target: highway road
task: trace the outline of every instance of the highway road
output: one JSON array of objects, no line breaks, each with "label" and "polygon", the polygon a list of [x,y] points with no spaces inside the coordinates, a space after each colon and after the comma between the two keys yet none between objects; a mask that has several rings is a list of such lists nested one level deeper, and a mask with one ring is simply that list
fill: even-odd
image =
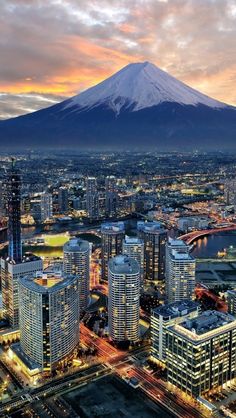
[{"label": "highway road", "polygon": [[84,324],[82,322],[80,325],[80,343],[90,347],[94,346],[97,350],[100,357],[102,357],[103,362],[105,362],[108,360],[113,358],[122,353],[122,352],[117,349],[109,344],[109,342],[104,339],[100,338],[94,333],[86,328]]},{"label": "highway road", "polygon": [[110,345],[108,341],[98,337],[81,323],[81,343],[90,347],[93,346],[97,348],[99,359],[99,364],[91,366],[86,369],[78,371],[49,382],[42,386],[33,389],[27,388],[0,407],[0,417],[5,417],[8,412],[14,410],[18,410],[30,404],[35,401],[39,401],[51,396],[58,395],[70,390],[75,387],[79,387],[92,381],[109,374],[114,373],[120,377],[124,378],[124,376],[135,377],[139,380],[141,384],[140,388],[150,399],[170,412],[175,416],[179,418],[200,418],[204,417],[194,405],[186,404],[175,394],[168,391],[164,382],[149,373],[136,363],[135,356],[141,353],[148,353],[149,345],[143,346],[127,352],[124,352]]},{"label": "highway road", "polygon": [[137,366],[133,366],[128,372],[128,378],[134,377],[139,380],[141,384],[140,388],[146,395],[156,402],[161,403],[165,407],[171,412],[180,418],[200,418],[205,417],[208,415],[203,415],[195,406],[182,400],[176,393],[171,393],[166,387],[165,383],[159,379],[155,378],[152,374],[150,374],[141,367]]},{"label": "highway road", "polygon": [[20,409],[28,404],[32,403],[36,400],[42,400],[49,396],[55,395],[70,390],[74,387],[79,387],[81,386],[111,373],[111,369],[107,366],[99,364],[99,365],[92,366],[87,369],[62,378],[56,380],[38,388],[34,389],[29,389],[22,391],[20,395],[16,396],[10,401],[7,402],[0,407],[0,417],[5,417],[11,411]]}]

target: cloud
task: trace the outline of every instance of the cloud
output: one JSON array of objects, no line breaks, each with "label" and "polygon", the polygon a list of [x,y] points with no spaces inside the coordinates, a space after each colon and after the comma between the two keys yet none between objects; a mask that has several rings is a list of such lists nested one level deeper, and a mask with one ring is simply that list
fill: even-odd
[{"label": "cloud", "polygon": [[32,92],[28,94],[14,94],[0,93],[0,100],[1,104],[0,111],[0,119],[6,119],[11,117],[15,117],[27,113],[32,112],[36,110],[56,104],[58,102],[67,99],[63,96],[54,95],[50,94],[47,95]]},{"label": "cloud", "polygon": [[59,100],[63,97],[71,96],[100,81],[130,62],[149,60],[183,81],[211,96],[229,103],[236,104],[234,89],[236,78],[236,4],[234,0],[96,0],[89,1],[85,0],[2,0],[0,4],[0,91],[8,96],[0,96],[1,103],[0,110],[1,117],[8,117],[47,105],[44,99],[38,98],[54,97]]}]

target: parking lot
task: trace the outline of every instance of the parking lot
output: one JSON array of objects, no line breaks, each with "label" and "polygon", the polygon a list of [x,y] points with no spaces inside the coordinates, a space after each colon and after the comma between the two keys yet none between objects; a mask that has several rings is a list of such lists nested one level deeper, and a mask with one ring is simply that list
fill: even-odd
[{"label": "parking lot", "polygon": [[216,406],[217,410],[219,410],[220,411],[222,416],[230,416],[229,413],[231,410],[234,415],[231,415],[236,417],[236,383],[227,386],[220,392],[212,394],[205,396],[206,399],[214,405]]}]

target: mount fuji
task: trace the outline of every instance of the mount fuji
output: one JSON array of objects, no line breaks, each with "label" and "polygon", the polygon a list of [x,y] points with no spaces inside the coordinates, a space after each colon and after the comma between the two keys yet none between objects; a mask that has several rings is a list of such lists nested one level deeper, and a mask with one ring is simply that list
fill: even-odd
[{"label": "mount fuji", "polygon": [[211,98],[195,90],[148,62],[130,64],[99,84],[73,97],[53,106],[29,114],[6,120],[0,122],[0,146],[64,147],[124,149],[157,148],[161,150],[228,149],[236,148],[236,108]]}]

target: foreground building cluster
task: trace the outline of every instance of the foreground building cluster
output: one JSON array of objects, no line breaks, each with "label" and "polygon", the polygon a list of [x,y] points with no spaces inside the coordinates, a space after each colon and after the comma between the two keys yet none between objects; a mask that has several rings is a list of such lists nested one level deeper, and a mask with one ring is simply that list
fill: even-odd
[{"label": "foreground building cluster", "polygon": [[160,364],[167,369],[167,379],[169,383],[177,387],[187,394],[196,398],[212,390],[216,390],[220,388],[225,384],[233,380],[236,376],[236,318],[232,315],[215,311],[206,311],[201,314],[197,303],[187,300],[179,302],[176,302],[153,310],[151,318],[152,359]]},{"label": "foreground building cluster", "polygon": [[77,277],[79,281],[80,304],[80,308],[81,312],[85,310],[89,303],[89,295],[90,273],[90,254],[91,250],[89,242],[81,239],[73,238],[64,245],[63,252],[63,269],[66,274],[72,275]]},{"label": "foreground building cluster", "polygon": [[36,275],[28,275],[19,279],[20,317],[20,344],[13,344],[12,351],[21,358],[22,356],[31,375],[36,371],[50,372],[58,367],[61,361],[71,357],[79,342],[79,283],[76,276],[37,273]]},{"label": "foreground building cluster", "polygon": [[[21,180],[20,175],[13,162],[7,178],[7,201],[9,217],[8,238],[9,242],[7,258],[1,258],[1,275],[3,310],[4,316],[12,330],[16,332],[20,331],[20,343],[13,345],[11,350],[13,357],[17,358],[23,368],[30,374],[41,372],[51,372],[60,364],[68,359],[78,347],[79,339],[79,325],[80,313],[88,307],[89,299],[90,243],[79,239],[72,239],[64,246],[64,259],[63,268],[59,271],[52,268],[50,273],[45,274],[43,270],[43,259],[32,254],[22,254],[21,227]],[[49,216],[51,197],[45,193],[42,202],[46,220]],[[61,189],[61,205],[65,203],[66,197],[66,191]]]},{"label": "foreground building cluster", "polygon": [[[236,300],[235,291],[228,291],[229,314],[213,311],[201,312],[198,304],[194,299],[196,261],[191,254],[191,248],[183,240],[168,238],[167,229],[158,222],[137,222],[137,236],[126,236],[125,222],[111,220],[101,225],[101,280],[108,285],[108,319],[109,337],[115,344],[126,343],[136,344],[140,338],[140,298],[148,285],[156,288],[163,304],[152,310],[151,317],[151,359],[167,369],[167,377],[169,384],[179,388],[183,392],[194,397],[198,397],[210,391],[215,390],[236,377],[236,317]],[[32,254],[22,254],[20,217],[21,213],[20,202],[21,178],[13,163],[8,176],[7,192],[8,196],[9,225],[8,232],[9,245],[7,257],[1,259],[1,271],[3,306],[5,317],[12,329],[20,332],[20,343],[11,345],[11,353],[31,375],[40,372],[50,372],[71,360],[77,351],[80,337],[79,328],[80,318],[89,306],[91,244],[79,238],[71,238],[63,247],[63,264],[59,270],[52,267],[44,271],[42,259]],[[88,177],[86,185],[87,211],[92,220],[98,219],[100,197],[96,178]],[[116,179],[110,175],[106,180],[105,187],[106,195],[103,203],[108,217],[115,218],[117,201],[116,188]],[[45,191],[41,199],[41,213],[45,220],[51,217],[52,198]],[[58,211],[64,213],[68,208],[68,193],[66,188],[61,187],[58,196]]]},{"label": "foreground building cluster", "polygon": [[139,306],[140,284],[140,268],[137,261],[124,255],[119,255],[109,260],[108,266],[108,284],[109,288],[108,305],[109,329],[109,334],[113,341],[118,342],[126,341],[137,342],[139,338]]},{"label": "foreground building cluster", "polygon": [[222,313],[215,311],[206,311],[196,318],[186,320],[180,324],[176,324],[168,328],[166,343],[168,382],[178,387],[184,392],[195,397],[222,386],[236,377],[236,318],[228,314]]},{"label": "foreground building cluster", "polygon": [[184,300],[160,306],[160,307],[153,309],[151,317],[151,334],[152,344],[151,353],[153,360],[159,363],[164,366],[166,363],[166,337],[168,328],[173,325],[183,322],[187,318],[191,319],[198,316],[199,310],[199,306],[196,302],[186,299]]}]

